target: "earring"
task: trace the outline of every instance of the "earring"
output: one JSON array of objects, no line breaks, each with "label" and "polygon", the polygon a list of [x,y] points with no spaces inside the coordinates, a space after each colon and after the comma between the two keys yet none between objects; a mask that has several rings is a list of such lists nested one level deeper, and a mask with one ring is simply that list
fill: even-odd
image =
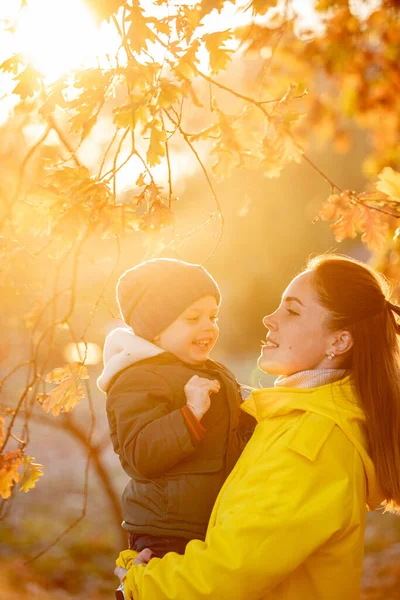
[{"label": "earring", "polygon": [[333,352],[331,352],[328,354],[327,355],[328,360],[332,360],[335,356],[335,353]]}]

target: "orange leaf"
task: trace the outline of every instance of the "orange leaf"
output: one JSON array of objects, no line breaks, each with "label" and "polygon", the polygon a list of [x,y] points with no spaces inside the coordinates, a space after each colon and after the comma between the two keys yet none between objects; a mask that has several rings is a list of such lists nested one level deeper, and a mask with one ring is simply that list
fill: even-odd
[{"label": "orange leaf", "polygon": [[58,383],[58,385],[49,392],[41,403],[43,410],[48,413],[51,409],[53,415],[57,416],[62,412],[71,412],[73,408],[81,399],[85,397],[85,393],[80,380],[88,378],[87,369],[79,361],[62,368],[56,368],[46,376],[46,382]]},{"label": "orange leaf", "polygon": [[360,224],[360,229],[364,232],[361,237],[362,241],[372,250],[379,250],[387,243],[388,235],[389,225],[384,215],[370,208],[364,208],[363,215]]},{"label": "orange leaf", "polygon": [[0,456],[0,496],[4,499],[11,497],[12,489],[15,483],[20,481],[20,475],[18,471],[22,463],[23,459],[21,452],[21,450],[7,451],[5,454]]},{"label": "orange leaf", "polygon": [[355,238],[357,234],[357,227],[359,226],[359,222],[362,215],[362,208],[358,205],[356,205],[341,214],[343,215],[334,223],[330,226],[334,234],[336,240],[340,242],[347,238]]}]

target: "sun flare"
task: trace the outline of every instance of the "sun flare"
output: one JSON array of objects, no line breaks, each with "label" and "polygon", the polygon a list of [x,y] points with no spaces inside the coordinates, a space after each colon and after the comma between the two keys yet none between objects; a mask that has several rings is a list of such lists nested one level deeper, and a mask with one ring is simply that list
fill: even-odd
[{"label": "sun flare", "polygon": [[93,66],[104,58],[106,54],[113,51],[113,37],[111,33],[111,29],[106,23],[98,27],[90,12],[84,5],[82,0],[28,0],[25,6],[20,10],[17,20],[14,37],[16,51],[21,53],[50,81],[57,79],[65,71],[83,66]]}]

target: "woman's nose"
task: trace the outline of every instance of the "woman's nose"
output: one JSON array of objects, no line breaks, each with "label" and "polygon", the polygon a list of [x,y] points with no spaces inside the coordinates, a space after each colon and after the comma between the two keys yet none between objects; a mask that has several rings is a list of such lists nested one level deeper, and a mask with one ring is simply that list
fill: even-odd
[{"label": "woman's nose", "polygon": [[273,320],[272,315],[266,315],[262,320],[263,325],[269,330],[276,330],[277,326],[275,321]]}]

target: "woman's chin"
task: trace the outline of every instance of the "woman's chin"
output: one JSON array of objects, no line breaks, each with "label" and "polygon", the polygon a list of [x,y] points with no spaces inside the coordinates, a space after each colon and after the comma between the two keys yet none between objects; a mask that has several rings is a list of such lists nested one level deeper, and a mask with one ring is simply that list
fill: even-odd
[{"label": "woman's chin", "polygon": [[264,354],[262,353],[258,359],[257,362],[258,367],[264,372],[270,375],[279,375],[282,373],[279,369],[277,364],[270,360],[267,360]]}]

